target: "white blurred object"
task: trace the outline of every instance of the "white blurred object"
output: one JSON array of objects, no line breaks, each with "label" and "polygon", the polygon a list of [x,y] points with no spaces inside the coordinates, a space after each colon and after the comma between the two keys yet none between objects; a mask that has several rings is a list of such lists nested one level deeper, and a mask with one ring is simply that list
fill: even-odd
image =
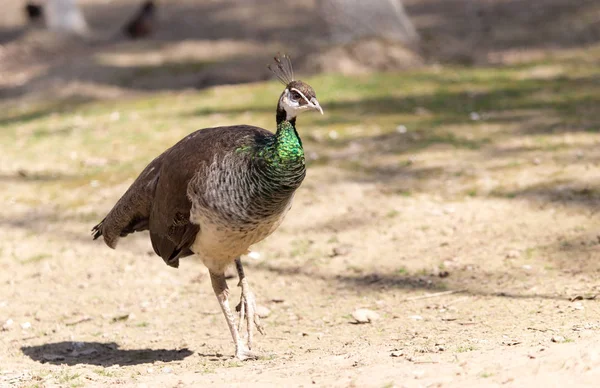
[{"label": "white blurred object", "polygon": [[256,260],[260,258],[260,253],[256,251],[251,251],[248,253],[248,257]]},{"label": "white blurred object", "polygon": [[84,35],[88,33],[88,26],[82,13],[76,3],[76,0],[48,0],[46,10],[46,22],[49,29],[73,34]]}]

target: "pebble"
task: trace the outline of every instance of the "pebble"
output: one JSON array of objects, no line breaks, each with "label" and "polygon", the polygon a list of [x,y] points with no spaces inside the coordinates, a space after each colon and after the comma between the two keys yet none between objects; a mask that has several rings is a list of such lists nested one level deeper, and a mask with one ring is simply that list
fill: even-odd
[{"label": "pebble", "polygon": [[352,313],[352,317],[356,320],[357,323],[371,323],[374,321],[379,319],[379,314],[374,311],[367,309],[357,309]]},{"label": "pebble", "polygon": [[577,302],[572,305],[572,306],[573,309],[578,310],[584,310],[584,307],[582,303],[581,302]]},{"label": "pebble", "polygon": [[25,322],[20,325],[22,329],[26,330],[31,328],[31,323],[29,322]]},{"label": "pebble", "polygon": [[390,354],[391,357],[402,357],[404,354],[404,352],[400,350],[394,350],[396,351],[392,351]]},{"label": "pebble", "polygon": [[518,258],[520,255],[520,251],[516,250],[509,250],[506,254],[505,258],[510,259]]},{"label": "pebble", "polygon": [[162,370],[163,373],[168,374],[172,372],[173,370],[172,368],[168,367],[164,367]]},{"label": "pebble", "polygon": [[551,341],[555,343],[561,343],[565,342],[565,338],[562,336],[558,335],[551,337]]},{"label": "pebble", "polygon": [[2,328],[3,330],[7,330],[13,325],[14,321],[12,319],[8,319],[3,325]]},{"label": "pebble", "polygon": [[333,257],[340,256],[344,256],[350,253],[350,246],[346,245],[342,245],[333,248],[331,256]]},{"label": "pebble", "polygon": [[411,319],[416,320],[423,320],[423,317],[419,315],[412,315],[408,317]]}]

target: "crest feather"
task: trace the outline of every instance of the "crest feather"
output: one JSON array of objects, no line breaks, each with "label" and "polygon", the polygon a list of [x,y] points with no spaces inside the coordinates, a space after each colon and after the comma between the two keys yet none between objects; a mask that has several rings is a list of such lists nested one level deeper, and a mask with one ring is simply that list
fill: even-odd
[{"label": "crest feather", "polygon": [[274,57],[274,63],[267,66],[270,71],[277,77],[280,82],[287,86],[290,82],[294,81],[294,74],[292,65],[291,60],[289,56],[285,54],[281,55],[279,54]]}]

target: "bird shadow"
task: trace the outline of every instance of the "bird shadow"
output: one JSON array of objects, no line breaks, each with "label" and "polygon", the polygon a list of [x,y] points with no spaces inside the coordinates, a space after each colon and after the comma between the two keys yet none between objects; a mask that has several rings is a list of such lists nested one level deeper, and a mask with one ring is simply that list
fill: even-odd
[{"label": "bird shadow", "polygon": [[113,342],[108,343],[92,342],[80,342],[64,341],[33,346],[24,346],[20,348],[22,352],[33,360],[38,362],[58,365],[65,364],[71,366],[79,364],[88,364],[102,366],[125,365],[135,365],[148,363],[152,363],[158,361],[166,362],[179,361],[193,354],[193,352],[187,348],[179,349],[119,349],[119,345]]}]

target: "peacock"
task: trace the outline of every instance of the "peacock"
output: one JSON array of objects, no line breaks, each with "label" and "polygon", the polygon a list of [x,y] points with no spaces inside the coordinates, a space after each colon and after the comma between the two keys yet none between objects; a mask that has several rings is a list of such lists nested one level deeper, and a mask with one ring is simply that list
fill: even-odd
[{"label": "peacock", "polygon": [[[103,235],[105,244],[114,249],[119,239],[134,232],[148,230],[154,252],[164,260],[167,265],[178,268],[180,258],[196,254],[208,269],[213,289],[226,320],[235,346],[235,356],[241,360],[257,358],[257,353],[252,350],[254,329],[265,334],[257,314],[255,298],[247,282],[240,256],[248,252],[250,246],[262,240],[275,231],[290,208],[296,191],[305,177],[306,169],[303,146],[296,127],[296,118],[301,112],[314,111],[323,112],[312,87],[306,83],[295,79],[290,57],[277,55],[274,64],[267,66],[285,86],[279,98],[276,111],[276,133],[261,128],[247,125],[238,125],[201,129],[190,134],[157,157],[147,166],[101,222],[92,228],[94,240]],[[239,331],[229,304],[229,293],[224,270],[234,263],[238,274],[242,300],[238,305],[240,324]],[[239,332],[245,318],[247,334],[245,344]]]}]

